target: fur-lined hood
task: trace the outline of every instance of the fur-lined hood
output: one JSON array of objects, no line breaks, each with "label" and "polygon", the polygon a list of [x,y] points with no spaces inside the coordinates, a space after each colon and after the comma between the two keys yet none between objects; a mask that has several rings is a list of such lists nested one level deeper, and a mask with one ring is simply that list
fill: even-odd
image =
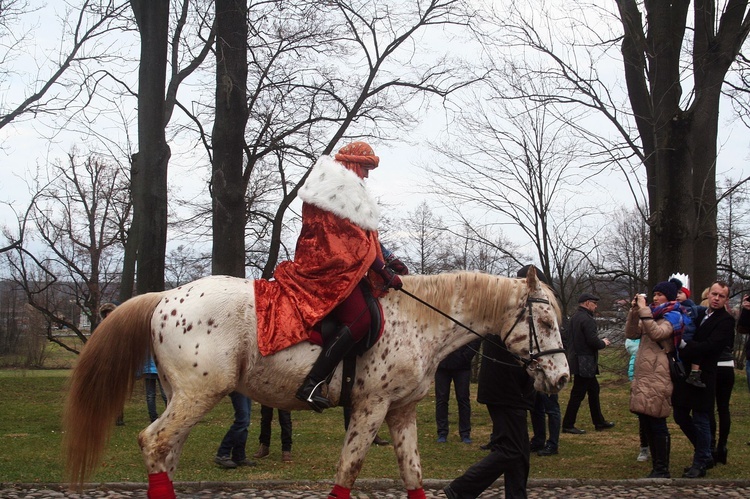
[{"label": "fur-lined hood", "polygon": [[349,220],[358,226],[366,230],[377,230],[379,222],[380,211],[376,201],[369,192],[363,179],[329,156],[322,156],[313,167],[312,171],[299,192],[299,196],[302,201]]}]

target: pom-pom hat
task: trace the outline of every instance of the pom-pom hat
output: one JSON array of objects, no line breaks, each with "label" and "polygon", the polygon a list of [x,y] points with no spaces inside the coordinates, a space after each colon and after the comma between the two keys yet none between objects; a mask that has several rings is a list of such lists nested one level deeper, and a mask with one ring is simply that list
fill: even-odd
[{"label": "pom-pom hat", "polygon": [[675,301],[677,293],[678,288],[673,282],[669,281],[663,281],[656,284],[653,289],[653,293],[659,292],[665,296],[669,301]]}]

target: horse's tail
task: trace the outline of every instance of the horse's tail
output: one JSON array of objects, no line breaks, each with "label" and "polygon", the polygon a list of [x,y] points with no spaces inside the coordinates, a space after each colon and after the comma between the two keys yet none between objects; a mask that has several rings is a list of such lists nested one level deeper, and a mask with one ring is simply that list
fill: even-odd
[{"label": "horse's tail", "polygon": [[83,348],[71,375],[69,391],[64,411],[64,455],[66,459],[66,478],[80,488],[98,464],[114,425],[132,391],[137,371],[142,368],[149,352],[151,340],[151,321],[154,310],[161,298],[161,293],[149,293],[132,298],[113,310],[99,326]]}]

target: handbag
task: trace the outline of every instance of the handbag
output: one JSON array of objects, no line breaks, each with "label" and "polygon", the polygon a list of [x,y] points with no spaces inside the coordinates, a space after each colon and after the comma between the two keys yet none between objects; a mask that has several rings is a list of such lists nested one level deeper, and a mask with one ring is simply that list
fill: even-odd
[{"label": "handbag", "polygon": [[578,376],[591,378],[596,377],[598,365],[597,367],[596,357],[593,355],[577,355],[578,367]]},{"label": "handbag", "polygon": [[677,382],[683,380],[687,378],[687,373],[684,365],[681,360],[677,356],[675,351],[671,351],[673,352],[666,353],[668,359],[670,376],[673,382]]}]

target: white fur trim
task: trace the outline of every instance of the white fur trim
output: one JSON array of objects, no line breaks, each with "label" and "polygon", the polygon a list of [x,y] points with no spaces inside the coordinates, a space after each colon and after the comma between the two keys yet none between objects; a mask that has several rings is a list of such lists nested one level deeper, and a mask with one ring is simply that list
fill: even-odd
[{"label": "white fur trim", "polygon": [[358,226],[366,230],[377,230],[379,221],[380,211],[376,201],[371,195],[367,189],[363,179],[329,156],[323,156],[317,161],[305,183],[299,191],[299,197],[305,202],[349,220]]}]

